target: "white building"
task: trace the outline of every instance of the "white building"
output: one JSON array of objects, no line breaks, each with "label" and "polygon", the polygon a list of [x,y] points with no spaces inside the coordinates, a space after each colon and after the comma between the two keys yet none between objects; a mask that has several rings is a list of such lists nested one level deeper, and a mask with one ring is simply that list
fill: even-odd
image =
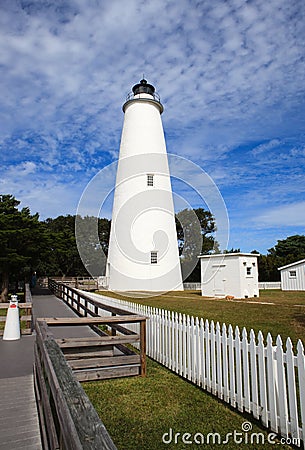
[{"label": "white building", "polygon": [[245,253],[229,253],[227,254],[204,255],[199,257],[201,262],[201,288],[203,296],[222,297],[230,296],[237,298],[259,297],[258,278],[258,255]]},{"label": "white building", "polygon": [[305,289],[305,259],[283,266],[278,269],[281,274],[281,290],[304,291]]},{"label": "white building", "polygon": [[181,271],[176,233],[174,207],[166,147],[161,117],[163,107],[154,87],[143,79],[133,87],[123,106],[124,118],[114,197],[106,274],[109,289],[117,291],[158,291],[183,290]]}]

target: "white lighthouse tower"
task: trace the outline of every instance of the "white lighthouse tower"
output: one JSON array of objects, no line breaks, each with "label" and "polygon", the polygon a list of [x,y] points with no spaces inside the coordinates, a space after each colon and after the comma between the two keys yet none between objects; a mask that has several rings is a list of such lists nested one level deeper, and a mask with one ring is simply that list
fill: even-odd
[{"label": "white lighthouse tower", "polygon": [[161,117],[163,107],[153,86],[143,79],[133,87],[123,106],[124,118],[116,180],[106,274],[110,290],[121,291],[158,291],[183,290],[182,280],[175,224],[175,218],[170,178],[165,141]]}]

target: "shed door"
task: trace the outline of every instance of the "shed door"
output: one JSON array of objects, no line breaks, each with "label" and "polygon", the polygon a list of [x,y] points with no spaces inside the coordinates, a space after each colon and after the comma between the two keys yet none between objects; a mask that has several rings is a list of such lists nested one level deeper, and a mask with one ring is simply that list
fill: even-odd
[{"label": "shed door", "polygon": [[215,296],[225,296],[225,282],[224,278],[223,267],[219,267],[214,271],[216,272],[214,278],[214,288],[213,288]]}]

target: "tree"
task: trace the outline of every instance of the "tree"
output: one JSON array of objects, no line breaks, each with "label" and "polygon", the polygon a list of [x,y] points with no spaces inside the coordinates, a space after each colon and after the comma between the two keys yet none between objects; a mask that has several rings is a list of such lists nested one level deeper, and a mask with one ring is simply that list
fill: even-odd
[{"label": "tree", "polygon": [[239,253],[241,252],[240,248],[234,249],[233,247],[230,249],[225,249],[223,253],[225,254],[234,253]]},{"label": "tree", "polygon": [[[110,227],[110,221],[107,219],[101,219],[94,217],[81,218],[80,216],[68,215],[55,218],[49,218],[43,223],[47,233],[48,241],[44,259],[40,263],[38,270],[44,275],[71,276],[88,276],[88,273],[95,276],[103,273],[104,259],[105,259],[100,251],[100,247],[107,256]],[[78,225],[78,236],[75,235],[76,221]],[[79,250],[82,252],[80,257]]]},{"label": "tree", "polygon": [[278,271],[278,267],[282,266],[284,264],[281,258],[276,258],[278,257],[268,254],[270,255],[260,255],[258,259],[258,264],[259,280],[262,281],[280,281],[280,272]]},{"label": "tree", "polygon": [[269,254],[278,258],[283,258],[285,261],[285,265],[305,258],[305,235],[294,235],[290,236],[283,240],[278,240],[276,245],[272,248],[268,250]]},{"label": "tree", "polygon": [[182,275],[184,280],[191,281],[200,281],[200,262],[198,258],[199,254],[208,254],[214,249],[218,250],[218,246],[212,234],[216,231],[216,227],[215,220],[212,214],[202,208],[198,208],[193,210],[189,209],[185,209],[176,214],[176,227],[179,250],[179,254],[182,255],[181,260]]},{"label": "tree", "polygon": [[[82,266],[77,250],[74,233],[74,216],[70,215],[62,216],[62,215],[55,218],[48,218],[43,223],[48,237],[48,241],[44,259],[39,266],[39,271],[41,274],[48,275],[62,276],[79,274],[79,270]],[[83,271],[82,276],[86,273]]]},{"label": "tree", "polygon": [[259,280],[264,281],[280,281],[280,273],[277,268],[305,258],[305,235],[292,235],[283,240],[278,240],[276,245],[268,250],[267,255],[260,255],[258,260]]},{"label": "tree", "polygon": [[93,277],[105,274],[106,262],[106,257],[108,253],[108,249],[110,232],[110,221],[107,219],[98,219],[97,217],[89,216],[81,217],[83,216],[76,216],[76,228],[75,226],[78,251],[80,255],[85,268]]},{"label": "tree", "polygon": [[1,301],[7,301],[7,297],[10,280],[15,278],[28,278],[40,255],[43,248],[44,236],[38,214],[31,215],[29,208],[18,209],[20,202],[11,195],[3,195],[0,195],[0,272],[2,280]]}]

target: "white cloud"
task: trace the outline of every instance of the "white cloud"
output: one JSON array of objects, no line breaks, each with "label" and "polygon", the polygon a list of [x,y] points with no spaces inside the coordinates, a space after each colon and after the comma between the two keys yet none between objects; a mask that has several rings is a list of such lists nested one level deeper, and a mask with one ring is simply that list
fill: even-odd
[{"label": "white cloud", "polygon": [[33,174],[36,170],[36,165],[34,162],[30,161],[25,161],[27,162],[22,163],[18,166],[16,168],[17,171],[19,176],[23,177],[29,175],[29,174]]},{"label": "white cloud", "polygon": [[289,226],[293,226],[295,227],[300,226],[305,227],[305,201],[302,201],[291,204],[278,206],[280,207],[272,208],[265,212],[254,220],[262,225],[284,227]]},{"label": "white cloud", "polygon": [[281,144],[281,141],[278,139],[273,139],[264,144],[261,144],[253,149],[252,153],[256,156],[262,153],[265,153],[277,147]]}]

